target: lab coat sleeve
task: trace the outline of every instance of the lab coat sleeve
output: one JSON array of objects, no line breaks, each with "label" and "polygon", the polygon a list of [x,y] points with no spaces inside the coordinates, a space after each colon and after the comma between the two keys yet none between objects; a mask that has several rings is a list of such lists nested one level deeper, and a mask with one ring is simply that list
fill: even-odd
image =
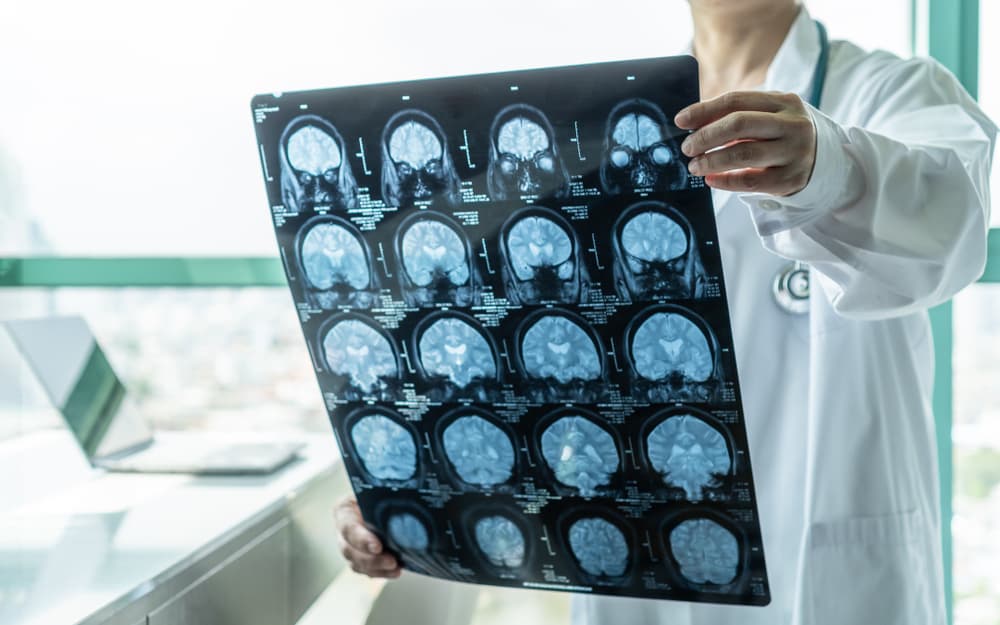
[{"label": "lab coat sleeve", "polygon": [[980,276],[985,264],[989,209],[989,174],[996,128],[950,73],[932,59],[895,60],[872,75],[873,102],[862,126],[843,126],[810,106],[817,135],[816,162],[807,187],[790,197],[744,194],[762,244],[776,254],[811,264],[814,284],[818,283],[839,315],[870,320],[903,315],[941,303]]}]

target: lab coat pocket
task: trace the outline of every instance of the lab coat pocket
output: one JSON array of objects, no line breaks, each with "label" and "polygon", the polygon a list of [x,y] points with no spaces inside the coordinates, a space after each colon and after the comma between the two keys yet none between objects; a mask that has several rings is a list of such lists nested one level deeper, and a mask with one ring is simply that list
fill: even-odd
[{"label": "lab coat pocket", "polygon": [[926,547],[924,520],[922,513],[914,512],[815,524],[810,525],[801,600],[801,625],[940,625],[937,598],[928,584],[934,555]]}]

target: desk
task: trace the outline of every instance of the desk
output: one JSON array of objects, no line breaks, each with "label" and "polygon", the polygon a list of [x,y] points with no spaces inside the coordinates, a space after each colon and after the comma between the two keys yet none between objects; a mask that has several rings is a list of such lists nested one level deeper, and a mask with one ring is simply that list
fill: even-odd
[{"label": "desk", "polygon": [[310,436],[300,459],[271,476],[211,477],[108,473],[90,468],[67,432],[56,430],[36,433],[0,444],[0,599],[0,625],[199,625],[274,625],[293,624],[344,566],[337,549],[331,514],[334,501],[349,490],[332,435]]}]

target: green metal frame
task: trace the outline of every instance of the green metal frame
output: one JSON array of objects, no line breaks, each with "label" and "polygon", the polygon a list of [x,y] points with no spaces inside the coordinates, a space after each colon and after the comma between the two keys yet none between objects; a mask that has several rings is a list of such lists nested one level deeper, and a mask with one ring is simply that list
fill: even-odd
[{"label": "green metal frame", "polygon": [[[33,257],[0,259],[0,287],[149,287],[153,288],[168,287],[278,287],[287,284],[278,258],[93,258]],[[979,0],[913,0],[912,12],[914,37],[919,32],[926,34],[927,52],[951,70],[974,97],[978,90]],[[936,353],[936,378],[933,403],[940,462],[942,513],[942,529],[949,622],[952,622],[952,541],[950,523],[952,516],[953,477],[951,433],[953,392],[952,381],[952,352],[953,348],[952,307],[950,302],[930,310]],[[988,262],[981,282],[1000,283],[1000,228],[989,232]],[[917,27],[917,19],[926,19],[923,30]]]}]

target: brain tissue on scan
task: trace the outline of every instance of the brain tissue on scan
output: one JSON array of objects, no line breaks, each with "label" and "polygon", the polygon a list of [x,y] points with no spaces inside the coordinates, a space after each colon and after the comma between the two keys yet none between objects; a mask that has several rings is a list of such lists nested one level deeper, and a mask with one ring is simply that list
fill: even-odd
[{"label": "brain tissue on scan", "polygon": [[398,376],[398,370],[394,350],[387,338],[365,322],[355,319],[347,319],[334,324],[328,331],[323,341],[325,356],[331,372],[348,377],[352,385],[366,392],[374,390],[378,385],[381,378]]},{"label": "brain tissue on scan", "polygon": [[583,416],[566,416],[558,419],[546,428],[541,437],[542,456],[560,483],[579,489],[580,493],[585,496],[591,496],[596,493],[596,489],[609,483],[612,475],[617,471],[620,460],[616,445],[611,435],[601,427]]},{"label": "brain tissue on scan", "polygon": [[435,321],[425,330],[419,340],[420,361],[424,369],[429,375],[446,377],[451,383],[460,388],[464,388],[477,379],[492,378],[496,376],[496,364],[492,349],[486,339],[479,331],[463,320],[455,318],[443,318]]},{"label": "brain tissue on scan", "polygon": [[430,219],[416,221],[404,234],[402,240],[402,261],[405,269],[412,282],[419,287],[427,287],[437,280],[445,279],[454,286],[460,286],[468,282],[470,278],[469,260],[466,253],[466,248],[458,233],[444,223]]},{"label": "brain tissue on scan", "polygon": [[680,568],[681,575],[691,583],[724,585],[732,582],[736,576],[739,563],[739,549],[737,539],[729,530],[709,519],[689,519],[675,526],[669,536],[670,549]]},{"label": "brain tissue on scan", "polygon": [[303,239],[301,252],[306,278],[312,286],[318,289],[329,289],[343,285],[355,290],[367,289],[372,281],[366,255],[359,240],[343,226],[330,223],[319,223],[311,228]]},{"label": "brain tissue on scan", "polygon": [[387,528],[390,539],[399,547],[407,550],[422,551],[426,550],[430,543],[428,530],[422,521],[412,514],[404,512],[393,515],[389,518]]},{"label": "brain tissue on scan", "polygon": [[366,470],[375,478],[381,480],[409,480],[415,475],[417,464],[417,449],[413,436],[407,429],[388,417],[381,415],[371,415],[360,418],[351,429],[351,440]]},{"label": "brain tissue on scan", "polygon": [[340,147],[335,140],[323,131],[313,125],[306,125],[297,130],[288,138],[286,152],[289,163],[293,168],[314,177],[318,177],[330,171],[335,171],[341,164]]},{"label": "brain tissue on scan", "polygon": [[535,277],[536,272],[542,269],[552,269],[561,280],[568,280],[573,274],[574,269],[571,257],[573,250],[572,242],[567,232],[552,220],[536,216],[529,216],[520,220],[510,228],[507,241],[513,271],[520,280],[529,280]]},{"label": "brain tissue on scan", "polygon": [[663,263],[682,256],[688,249],[687,237],[683,228],[673,220],[659,212],[647,211],[639,214],[629,220],[622,229],[621,244],[628,257],[628,261],[633,272],[642,274],[645,270],[644,263]]},{"label": "brain tissue on scan", "polygon": [[580,519],[573,523],[569,530],[569,544],[574,556],[582,569],[591,575],[600,576],[618,577],[626,572],[629,562],[628,546],[624,535],[614,524],[604,519],[594,517]]},{"label": "brain tissue on scan", "polygon": [[717,476],[727,473],[732,466],[727,443],[722,434],[704,421],[692,415],[678,415],[666,419],[656,426],[647,437],[647,452],[652,465],[663,477],[668,484],[684,489],[687,499],[698,502],[703,496],[703,489],[717,484]]},{"label": "brain tissue on scan", "polygon": [[528,374],[536,378],[552,378],[563,384],[578,380],[594,380],[600,377],[602,370],[597,346],[585,330],[572,320],[560,315],[541,316],[524,334],[521,349],[525,367]]},{"label": "brain tissue on scan", "polygon": [[476,523],[474,529],[475,539],[479,548],[492,565],[510,568],[522,566],[524,560],[526,544],[524,535],[517,525],[510,519],[497,515],[480,518]]},{"label": "brain tissue on scan", "polygon": [[665,380],[675,374],[680,374],[693,382],[703,382],[709,379],[714,369],[712,350],[703,331],[693,322],[681,314],[665,312],[659,312],[653,314],[643,322],[635,332],[632,341],[631,349],[637,374],[646,379],[656,381]]},{"label": "brain tissue on scan", "polygon": [[445,454],[459,476],[466,483],[484,486],[492,486],[506,482],[512,477],[515,457],[514,448],[508,435],[501,429],[486,419],[475,415],[459,417],[444,429],[443,438]]}]

